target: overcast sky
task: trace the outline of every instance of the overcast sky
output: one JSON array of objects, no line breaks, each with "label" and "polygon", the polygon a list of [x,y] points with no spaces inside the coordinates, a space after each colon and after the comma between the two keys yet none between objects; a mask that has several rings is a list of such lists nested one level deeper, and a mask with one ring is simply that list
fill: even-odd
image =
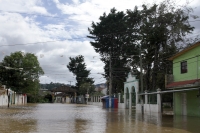
[{"label": "overcast sky", "polygon": [[[66,66],[69,62],[69,57],[74,57],[78,55],[82,55],[85,57],[85,61],[88,70],[91,70],[91,75],[89,76],[94,78],[96,84],[101,83],[105,83],[106,80],[98,73],[103,73],[104,64],[99,60],[99,56],[90,44],[90,40],[85,36],[89,35],[87,28],[91,26],[92,21],[97,22],[99,17],[105,12],[109,13],[110,9],[114,7],[119,11],[124,11],[127,9],[133,9],[136,5],[140,7],[143,3],[149,3],[160,2],[155,0],[0,0],[0,62],[8,54],[18,51],[33,53],[37,56],[41,66],[46,74],[39,78],[41,83],[58,82],[68,84],[72,81],[71,84],[75,85],[75,79],[72,73],[69,72]],[[192,14],[198,15],[200,11],[200,0],[176,0],[176,3],[181,4],[189,3],[188,5],[194,8],[194,13]],[[199,34],[198,26],[200,21],[190,22],[196,29],[193,35]],[[25,45],[17,45],[19,44],[27,44]]]}]

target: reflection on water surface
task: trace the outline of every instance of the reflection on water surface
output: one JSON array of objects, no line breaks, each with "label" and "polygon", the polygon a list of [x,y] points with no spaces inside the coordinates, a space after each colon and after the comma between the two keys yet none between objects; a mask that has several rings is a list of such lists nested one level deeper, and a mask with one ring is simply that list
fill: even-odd
[{"label": "reflection on water surface", "polygon": [[200,118],[194,117],[184,117],[176,116],[178,117],[168,116],[160,116],[156,114],[152,113],[143,115],[132,110],[116,109],[102,109],[101,107],[89,105],[62,104],[29,104],[26,106],[12,106],[8,109],[5,107],[0,109],[0,132],[5,133],[54,133],[93,133],[131,133],[169,133],[167,132],[176,133],[183,133],[194,132],[198,133],[200,130],[199,122],[200,124]]}]

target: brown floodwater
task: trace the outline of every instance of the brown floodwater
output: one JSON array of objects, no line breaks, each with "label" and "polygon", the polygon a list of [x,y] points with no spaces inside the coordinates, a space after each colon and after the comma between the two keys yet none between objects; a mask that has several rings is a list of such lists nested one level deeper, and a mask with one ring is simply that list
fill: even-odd
[{"label": "brown floodwater", "polygon": [[190,132],[199,133],[200,131],[200,118],[198,117],[169,116],[165,115],[160,116],[154,113],[151,113],[143,115],[141,113],[137,113],[133,110],[123,109],[104,109],[98,106],[89,105],[73,104],[28,104],[25,106],[11,106],[9,109],[5,107],[0,107],[0,133],[186,133]]}]

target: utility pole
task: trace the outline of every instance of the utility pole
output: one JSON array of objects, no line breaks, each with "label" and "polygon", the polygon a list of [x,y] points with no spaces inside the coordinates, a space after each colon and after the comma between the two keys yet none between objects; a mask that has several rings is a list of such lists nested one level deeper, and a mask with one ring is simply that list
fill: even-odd
[{"label": "utility pole", "polygon": [[[143,80],[142,67],[142,56],[141,52],[142,54],[141,49],[141,43],[140,46],[140,50],[139,48],[140,56],[140,79],[141,87],[140,85],[141,89],[141,93],[143,93]],[[143,96],[142,94],[140,100],[141,98],[141,109],[142,113],[144,113],[143,102]]]},{"label": "utility pole", "polygon": [[111,60],[111,53],[110,51],[110,55],[109,66],[109,108],[111,108],[111,96],[112,92],[111,94],[112,88],[112,73]]},{"label": "utility pole", "polygon": [[67,81],[70,82],[70,88],[71,86],[71,82],[74,82],[72,81]]}]

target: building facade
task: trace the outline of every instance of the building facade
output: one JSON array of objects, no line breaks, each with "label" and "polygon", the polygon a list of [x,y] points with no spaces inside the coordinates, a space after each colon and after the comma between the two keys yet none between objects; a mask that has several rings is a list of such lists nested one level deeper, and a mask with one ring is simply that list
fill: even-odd
[{"label": "building facade", "polygon": [[174,105],[174,114],[177,115],[199,116],[200,116],[200,96],[199,98],[200,90],[200,42],[198,42],[193,45],[183,50],[170,58],[169,58],[173,63],[173,74],[171,77],[172,82],[168,83],[166,87],[166,88],[175,90],[176,92],[173,93]]}]

